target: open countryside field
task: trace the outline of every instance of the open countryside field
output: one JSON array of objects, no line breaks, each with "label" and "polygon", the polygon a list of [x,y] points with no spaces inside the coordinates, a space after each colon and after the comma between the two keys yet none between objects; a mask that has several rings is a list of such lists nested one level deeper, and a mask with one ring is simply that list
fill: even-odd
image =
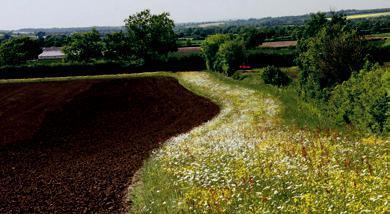
[{"label": "open countryside field", "polygon": [[[91,211],[122,211],[131,203],[130,213],[193,213],[206,212],[243,213],[276,211],[313,212],[324,210],[336,212],[365,210],[375,212],[386,212],[388,199],[387,171],[389,144],[389,139],[374,137],[360,137],[328,129],[303,129],[284,122],[283,115],[288,114],[299,115],[317,110],[305,104],[293,110],[302,112],[285,112],[286,106],[279,91],[258,82],[237,82],[217,74],[201,72],[181,73],[163,73],[128,75],[117,75],[101,77],[83,77],[53,78],[57,83],[43,79],[19,80],[1,80],[5,98],[22,87],[37,88],[28,93],[37,94],[35,90],[43,87],[61,88],[70,82],[64,80],[83,79],[85,81],[74,81],[74,89],[64,95],[67,104],[51,99],[49,104],[37,105],[39,98],[27,106],[37,106],[35,112],[53,112],[43,120],[32,140],[2,144],[1,164],[9,166],[1,178],[5,188],[0,211],[16,210],[57,211]],[[208,98],[219,105],[220,112],[213,120],[201,125],[218,113],[218,108],[203,99],[186,92],[171,79],[163,78],[121,80],[120,78],[157,76],[173,76],[186,88],[195,93]],[[133,175],[153,148],[154,152],[139,172],[139,177],[131,182]],[[92,113],[84,115],[99,100],[105,103]],[[50,197],[49,191],[63,193],[55,197]],[[9,98],[7,106],[19,101]],[[172,117],[176,121],[169,127]],[[133,99],[135,106],[129,105]],[[59,108],[52,108],[57,105],[63,106]],[[101,80],[110,78],[119,80]]]},{"label": "open countryside field", "polygon": [[218,113],[218,107],[205,99],[194,95],[178,84],[175,79],[167,77],[149,77],[115,80],[90,80],[4,84],[0,84],[1,109],[0,114],[0,163],[2,167],[0,175],[1,190],[0,199],[0,213],[20,212],[67,213],[78,212],[125,212],[126,203],[123,199],[132,177],[141,166],[152,150],[157,148],[170,137],[186,132],[208,120]]},{"label": "open countryside field", "polygon": [[390,12],[383,12],[381,13],[375,13],[363,14],[359,14],[347,16],[347,19],[358,19],[371,18],[385,16],[390,16]]},{"label": "open countryside field", "polygon": [[275,42],[265,42],[261,44],[261,47],[275,48],[288,47],[296,46],[297,45],[297,41],[277,41]]}]

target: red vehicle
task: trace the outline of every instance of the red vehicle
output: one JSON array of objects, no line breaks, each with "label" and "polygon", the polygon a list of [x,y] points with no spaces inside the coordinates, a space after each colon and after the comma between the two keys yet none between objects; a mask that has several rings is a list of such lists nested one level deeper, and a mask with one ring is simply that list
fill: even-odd
[{"label": "red vehicle", "polygon": [[252,69],[252,67],[248,65],[240,65],[239,68],[242,69]]}]

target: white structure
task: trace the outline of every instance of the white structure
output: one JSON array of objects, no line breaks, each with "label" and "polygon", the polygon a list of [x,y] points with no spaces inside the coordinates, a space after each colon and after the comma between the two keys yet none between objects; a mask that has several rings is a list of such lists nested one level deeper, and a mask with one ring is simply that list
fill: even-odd
[{"label": "white structure", "polygon": [[58,47],[52,47],[48,48],[43,48],[43,51],[38,57],[39,60],[52,59],[63,59],[65,56],[64,52]]}]

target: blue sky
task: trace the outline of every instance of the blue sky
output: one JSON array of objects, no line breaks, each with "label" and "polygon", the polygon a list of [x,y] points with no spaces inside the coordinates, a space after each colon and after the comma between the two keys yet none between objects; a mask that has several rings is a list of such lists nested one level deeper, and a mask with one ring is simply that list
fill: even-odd
[{"label": "blue sky", "polygon": [[333,10],[348,9],[390,8],[390,0],[195,0],[84,0],[1,0],[0,13],[0,29],[16,29],[28,27],[73,27],[96,26],[117,26],[122,25],[124,19],[129,15],[141,10],[148,8],[157,13],[165,11],[170,12],[172,18],[177,22],[186,22],[211,21],[242,18],[258,18],[272,16],[299,15],[313,12]]}]

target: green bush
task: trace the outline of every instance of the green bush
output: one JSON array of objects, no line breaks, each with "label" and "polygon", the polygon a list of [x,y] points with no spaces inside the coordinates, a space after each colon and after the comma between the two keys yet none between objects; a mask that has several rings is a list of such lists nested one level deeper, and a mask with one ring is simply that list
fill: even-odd
[{"label": "green bush", "polygon": [[233,35],[227,34],[218,34],[207,37],[205,41],[202,43],[201,50],[202,55],[205,60],[207,69],[213,71],[221,72],[228,76],[232,76],[242,63],[246,62],[246,57],[245,48],[243,40],[239,37]]},{"label": "green bush", "polygon": [[240,74],[242,73],[240,71],[236,71],[231,77],[232,79],[241,81],[242,80],[246,79],[247,77],[247,75]]},{"label": "green bush", "polygon": [[261,77],[265,84],[269,84],[277,86],[286,86],[291,83],[291,79],[283,72],[280,69],[280,68],[273,66],[270,66],[266,67],[261,76]]},{"label": "green bush", "polygon": [[244,45],[242,41],[234,40],[230,40],[232,41],[227,41],[221,45],[217,53],[216,58],[215,67],[214,65],[215,70],[223,73],[227,76],[232,76],[234,73],[245,60],[246,57],[244,49]]},{"label": "green bush", "polygon": [[212,71],[216,70],[214,65],[216,60],[218,50],[223,43],[229,40],[231,40],[232,36],[233,35],[223,34],[218,34],[207,37],[201,46],[201,53],[205,60],[207,69]]},{"label": "green bush", "polygon": [[384,133],[389,131],[390,127],[390,122],[389,118],[390,114],[389,80],[389,76],[384,69],[379,69],[377,68],[371,71],[362,71],[359,73],[355,74],[347,81],[340,85],[336,86],[331,95],[329,102],[329,107],[331,113],[338,123],[343,124],[350,124],[362,130],[367,130],[374,133]]}]

